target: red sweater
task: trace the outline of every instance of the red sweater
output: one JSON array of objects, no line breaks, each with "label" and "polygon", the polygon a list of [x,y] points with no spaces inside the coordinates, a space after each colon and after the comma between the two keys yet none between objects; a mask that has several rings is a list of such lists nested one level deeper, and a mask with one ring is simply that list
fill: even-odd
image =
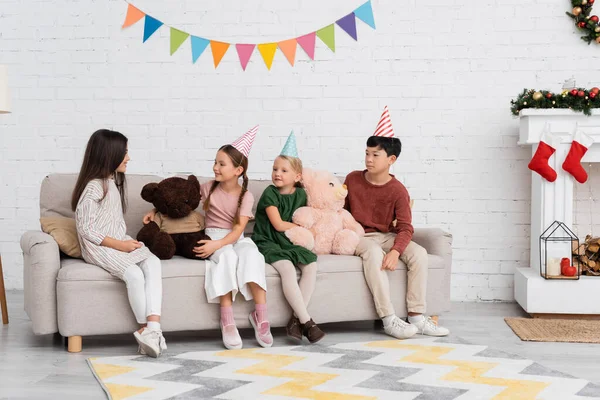
[{"label": "red sweater", "polygon": [[[412,239],[414,231],[412,224],[412,216],[410,206],[410,198],[406,187],[392,175],[392,179],[384,185],[375,185],[367,181],[365,177],[365,171],[353,171],[346,177],[345,184],[349,190],[345,202],[345,207],[364,228],[366,232],[381,232],[385,233],[392,232],[397,234],[393,248],[402,254]],[[396,226],[392,224],[396,219]]]}]

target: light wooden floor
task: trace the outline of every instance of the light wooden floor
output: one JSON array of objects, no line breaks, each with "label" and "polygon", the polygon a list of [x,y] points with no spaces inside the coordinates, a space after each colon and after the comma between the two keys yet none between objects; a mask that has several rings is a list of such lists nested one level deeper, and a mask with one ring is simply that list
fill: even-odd
[{"label": "light wooden floor", "polygon": [[[7,297],[9,307],[10,325],[0,326],[0,399],[106,399],[105,395],[91,373],[85,361],[87,357],[133,354],[138,349],[132,336],[127,335],[84,338],[84,352],[73,355],[67,352],[60,337],[55,335],[37,337],[31,333],[30,323],[23,309],[23,293],[19,291],[9,291]],[[452,303],[452,312],[441,317],[440,323],[449,328],[454,336],[460,337],[471,343],[485,345],[534,360],[548,367],[595,382],[600,382],[600,345],[584,344],[522,342],[503,321],[503,317],[524,315],[519,306],[513,303]],[[327,335],[322,343],[327,344],[355,341],[382,340],[388,338],[379,330],[375,330],[372,322],[323,325]],[[194,350],[223,349],[219,331],[204,332],[185,332],[165,335],[168,341],[169,351],[175,353]],[[276,346],[296,344],[288,341],[283,330],[277,328],[274,332]],[[246,346],[254,346],[253,333],[247,330],[241,332]]]}]

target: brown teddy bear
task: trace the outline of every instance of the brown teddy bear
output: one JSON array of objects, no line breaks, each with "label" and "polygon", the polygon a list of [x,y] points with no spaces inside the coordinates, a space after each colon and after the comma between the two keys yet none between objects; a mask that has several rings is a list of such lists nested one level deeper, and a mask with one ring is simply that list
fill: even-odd
[{"label": "brown teddy bear", "polygon": [[144,226],[137,235],[137,240],[142,242],[160,259],[171,259],[175,254],[192,259],[200,259],[193,250],[199,240],[211,240],[205,233],[204,216],[195,211],[200,202],[200,185],[198,180],[194,175],[190,175],[187,179],[176,177],[167,178],[158,183],[149,183],[144,186],[141,193],[143,199],[153,204],[157,211],[153,221]]}]

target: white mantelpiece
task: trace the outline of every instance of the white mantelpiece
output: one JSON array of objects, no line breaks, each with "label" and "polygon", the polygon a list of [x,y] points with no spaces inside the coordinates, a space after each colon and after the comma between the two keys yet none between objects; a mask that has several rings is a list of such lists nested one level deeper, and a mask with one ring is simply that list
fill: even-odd
[{"label": "white mantelpiece", "polygon": [[600,162],[600,111],[594,110],[590,116],[564,109],[539,110],[525,109],[520,112],[520,124],[519,145],[532,147],[532,157],[536,150],[545,127],[548,123],[549,132],[561,138],[561,144],[549,161],[549,165],[557,172],[556,182],[548,182],[537,173],[532,171],[530,268],[518,268],[515,274],[515,300],[530,314],[600,314],[600,302],[597,297],[600,292],[600,277],[590,277],[582,276],[579,281],[561,280],[546,280],[540,276],[539,238],[543,231],[556,220],[563,222],[572,230],[573,222],[573,201],[574,184],[580,185],[571,175],[562,169],[562,164],[569,151],[573,134],[578,129],[593,137],[595,142],[587,152],[583,159],[583,163]]}]

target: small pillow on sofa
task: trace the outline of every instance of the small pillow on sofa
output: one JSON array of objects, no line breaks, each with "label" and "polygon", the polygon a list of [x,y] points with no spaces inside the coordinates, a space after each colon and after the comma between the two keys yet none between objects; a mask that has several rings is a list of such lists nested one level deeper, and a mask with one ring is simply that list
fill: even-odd
[{"label": "small pillow on sofa", "polygon": [[52,236],[57,243],[61,251],[67,255],[74,258],[82,258],[80,246],[77,234],[75,221],[73,218],[61,217],[42,217],[40,220],[42,231]]}]

